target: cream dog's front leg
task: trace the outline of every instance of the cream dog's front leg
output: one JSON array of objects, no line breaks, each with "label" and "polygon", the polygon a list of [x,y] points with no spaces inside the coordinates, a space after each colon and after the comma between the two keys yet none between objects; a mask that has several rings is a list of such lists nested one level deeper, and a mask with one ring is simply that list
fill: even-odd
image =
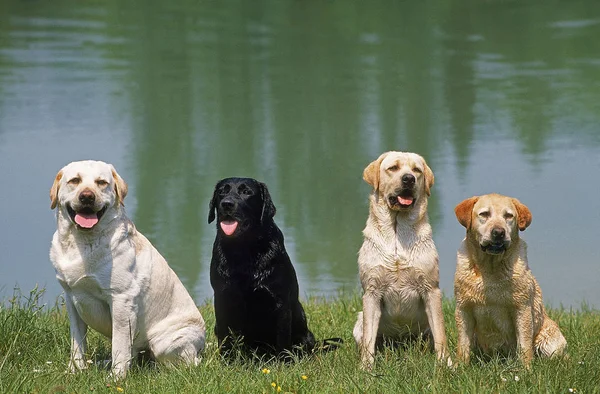
[{"label": "cream dog's front leg", "polygon": [[87,350],[86,336],[87,332],[87,325],[81,318],[73,302],[71,292],[67,290],[65,292],[65,301],[70,324],[71,352],[69,367],[70,372],[74,373],[78,370],[86,369],[87,365],[85,361],[85,354]]},{"label": "cream dog's front leg", "polygon": [[362,343],[360,348],[361,358],[361,368],[368,370],[372,369],[374,362],[375,348],[377,336],[381,315],[381,295],[368,291],[363,296],[363,330]]},{"label": "cream dog's front leg", "polygon": [[434,346],[438,360],[447,362],[448,366],[452,366],[452,362],[449,356],[442,309],[442,294],[440,288],[435,288],[426,293],[424,297],[425,308],[429,325],[433,334]]},{"label": "cream dog's front leg", "polygon": [[111,308],[112,322],[112,379],[121,379],[125,377],[134,356],[133,351],[133,344],[137,331],[137,305],[134,304],[134,300],[128,297],[113,296]]}]

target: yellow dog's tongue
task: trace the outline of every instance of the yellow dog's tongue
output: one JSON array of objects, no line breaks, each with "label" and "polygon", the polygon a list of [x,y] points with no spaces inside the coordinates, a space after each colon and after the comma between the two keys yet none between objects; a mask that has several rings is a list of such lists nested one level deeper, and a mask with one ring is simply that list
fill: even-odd
[{"label": "yellow dog's tongue", "polygon": [[404,197],[398,196],[398,202],[402,205],[408,205],[412,204],[412,203],[414,199],[413,197]]},{"label": "yellow dog's tongue", "polygon": [[233,234],[237,227],[238,223],[237,221],[222,221],[221,220],[220,225],[224,233],[229,236]]},{"label": "yellow dog's tongue", "polygon": [[75,216],[75,222],[80,226],[84,228],[91,228],[98,223],[98,219],[97,214],[93,213],[94,214],[77,213]]}]

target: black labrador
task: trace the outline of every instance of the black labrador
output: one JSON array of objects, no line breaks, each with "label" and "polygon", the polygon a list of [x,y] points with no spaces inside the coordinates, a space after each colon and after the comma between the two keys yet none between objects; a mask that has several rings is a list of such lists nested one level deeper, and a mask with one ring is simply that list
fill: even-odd
[{"label": "black labrador", "polygon": [[291,354],[299,354],[313,351],[316,345],[314,336],[308,328],[304,310],[299,300],[299,291],[296,273],[284,246],[283,234],[273,220],[276,210],[266,185],[252,178],[227,178],[217,182],[209,208],[209,224],[217,218],[217,231],[210,268],[210,279],[214,292],[214,303],[216,319],[215,331],[222,354],[228,355],[236,340],[240,340],[243,349],[249,350],[259,356],[263,355],[284,357]]}]

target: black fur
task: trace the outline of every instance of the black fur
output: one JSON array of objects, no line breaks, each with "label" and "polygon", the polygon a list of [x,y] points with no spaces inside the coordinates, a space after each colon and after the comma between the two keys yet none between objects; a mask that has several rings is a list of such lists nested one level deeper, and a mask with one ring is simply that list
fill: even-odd
[{"label": "black fur", "polygon": [[[260,355],[280,356],[311,351],[315,348],[315,338],[308,328],[305,313],[299,301],[299,291],[296,273],[284,246],[284,236],[273,220],[276,210],[265,184],[250,178],[228,178],[218,181],[211,201],[208,222],[217,219],[217,232],[214,244],[210,270],[210,278],[214,293],[214,303],[216,319],[215,333],[222,353],[227,354],[236,339],[240,339],[243,348]],[[237,227],[231,235],[227,235],[221,226],[222,221],[238,221]]]}]

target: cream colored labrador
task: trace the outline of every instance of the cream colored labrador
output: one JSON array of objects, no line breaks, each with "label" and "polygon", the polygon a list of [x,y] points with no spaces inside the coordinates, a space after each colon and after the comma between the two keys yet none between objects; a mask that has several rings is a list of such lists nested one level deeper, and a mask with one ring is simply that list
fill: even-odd
[{"label": "cream colored labrador", "polygon": [[532,217],[528,208],[516,199],[496,194],[468,198],[456,206],[455,211],[458,220],[468,231],[458,251],[455,278],[455,289],[456,307],[455,316],[458,332],[458,359],[468,364],[472,348],[478,346],[484,353],[499,352],[505,354],[518,352],[524,365],[529,366],[534,353],[543,356],[556,356],[564,354],[567,344],[557,324],[546,315],[542,299],[542,292],[528,265],[526,242],[519,237],[519,231],[523,231],[530,225]]},{"label": "cream colored labrador", "polygon": [[359,312],[353,333],[360,352],[362,369],[369,369],[373,367],[376,343],[383,338],[402,339],[431,332],[437,358],[451,363],[448,350],[442,311],[442,295],[439,286],[438,254],[433,239],[427,213],[428,198],[434,182],[433,173],[422,157],[414,153],[390,151],[383,154],[363,171],[363,179],[374,188],[370,196],[369,216],[363,233],[364,240],[357,259],[363,292],[363,311]]},{"label": "cream colored labrador", "polygon": [[132,360],[141,351],[148,351],[155,360],[169,364],[181,362],[197,365],[199,353],[205,346],[205,325],[201,314],[183,285],[164,259],[127,217],[122,205],[127,192],[127,185],[111,165],[98,161],[71,162],[59,171],[50,192],[51,208],[57,208],[57,230],[53,237],[50,254],[58,279],[65,292],[66,306],[70,322],[71,344],[70,371],[86,368],[86,334],[88,326],[112,339],[112,377],[124,378]]}]

